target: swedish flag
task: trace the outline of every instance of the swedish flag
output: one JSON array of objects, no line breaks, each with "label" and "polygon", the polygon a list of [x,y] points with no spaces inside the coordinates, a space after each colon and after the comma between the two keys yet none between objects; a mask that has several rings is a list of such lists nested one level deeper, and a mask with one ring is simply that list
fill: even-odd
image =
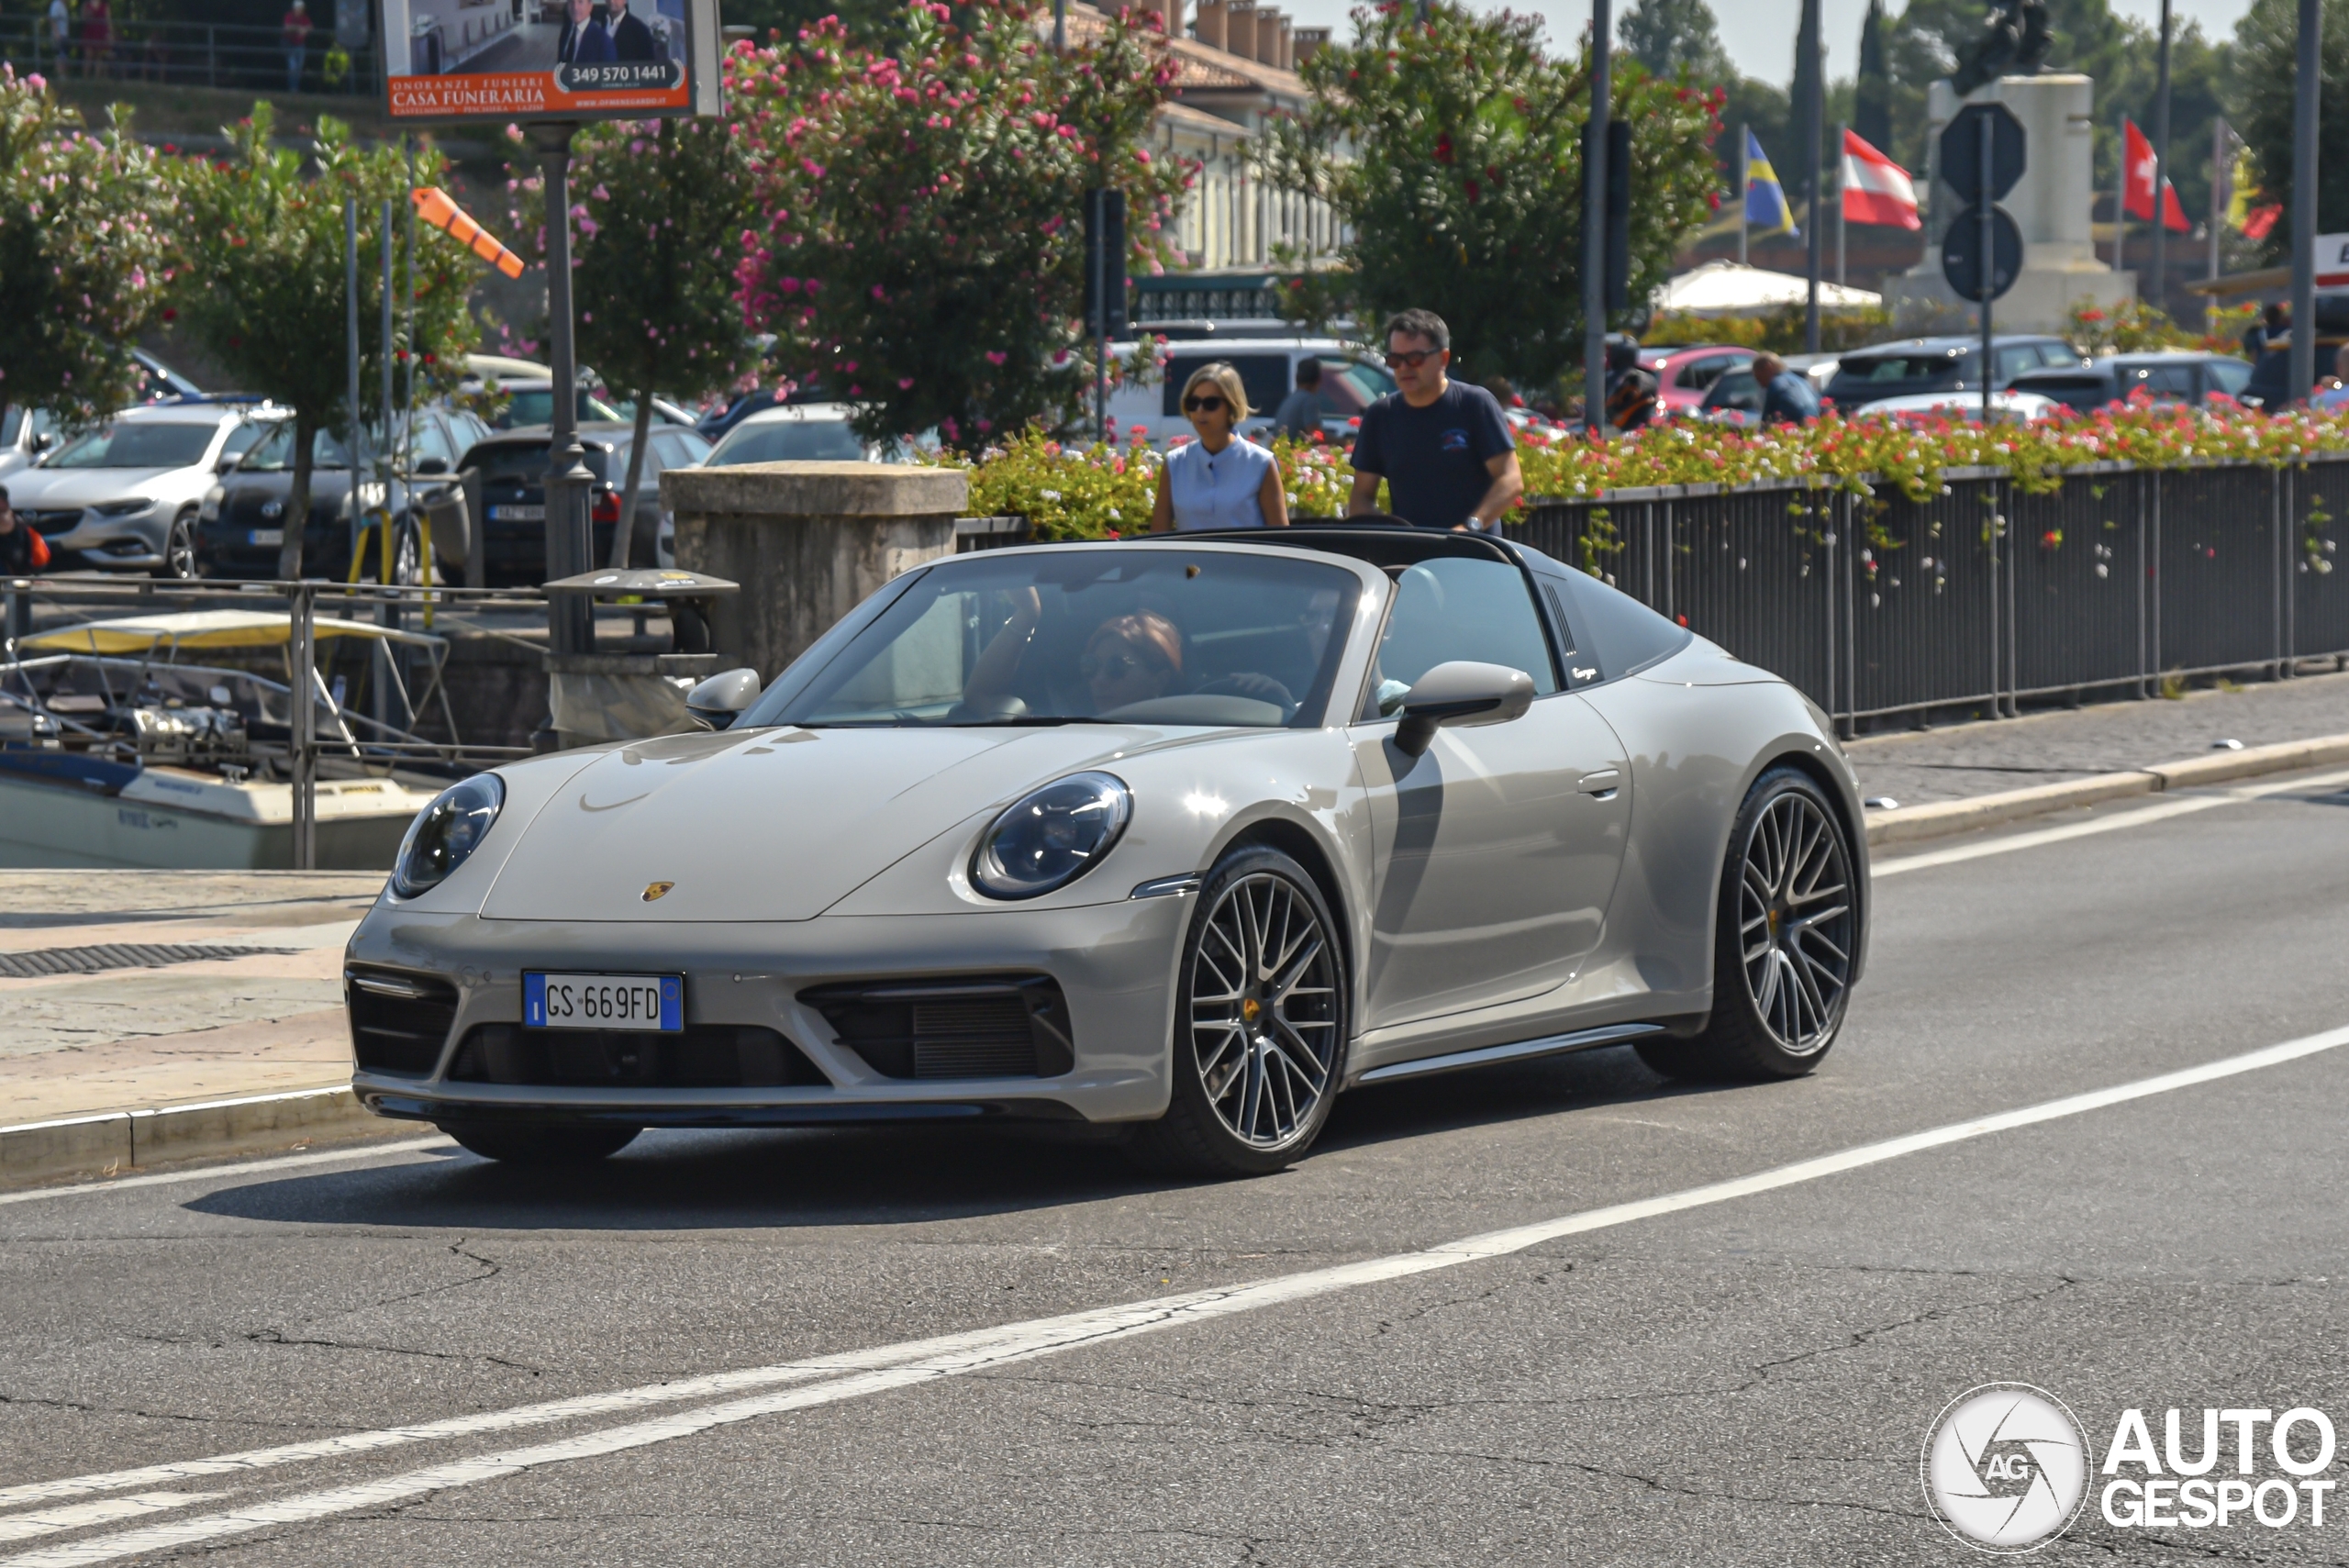
[{"label": "swedish flag", "polygon": [[1764,233],[1781,233],[1799,237],[1800,232],[1794,220],[1784,189],[1757,138],[1749,129],[1747,139],[1745,216],[1749,225]]}]

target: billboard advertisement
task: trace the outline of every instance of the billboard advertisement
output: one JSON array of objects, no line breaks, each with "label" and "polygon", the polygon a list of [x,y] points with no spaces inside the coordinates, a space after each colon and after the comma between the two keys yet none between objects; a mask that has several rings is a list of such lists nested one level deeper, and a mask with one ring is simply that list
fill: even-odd
[{"label": "billboard advertisement", "polygon": [[715,0],[383,0],[388,108],[394,120],[428,122],[468,120],[590,120],[717,112],[718,28]]}]

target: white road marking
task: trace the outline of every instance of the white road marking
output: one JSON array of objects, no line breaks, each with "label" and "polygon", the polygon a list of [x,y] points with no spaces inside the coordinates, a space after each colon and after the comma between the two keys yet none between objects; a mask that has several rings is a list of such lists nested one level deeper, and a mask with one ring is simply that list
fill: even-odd
[{"label": "white road marking", "polygon": [[[216,1514],[96,1536],[0,1560],[0,1568],[68,1568],[386,1506],[412,1497],[518,1475],[534,1468],[620,1452],[770,1415],[849,1400],[1089,1346],[1509,1254],[1555,1240],[1742,1198],[1913,1154],[2251,1073],[2349,1045],[2347,1027],[2171,1073],[1857,1147],[1739,1178],[1457,1240],[1429,1249],[1265,1280],[816,1361],[717,1375],[720,1378],[800,1378],[857,1366],[849,1375],[364,1482],[257,1503]],[[191,1473],[185,1466],[117,1474]],[[658,1386],[607,1398],[656,1397]],[[107,1477],[89,1477],[118,1485],[138,1484]]]},{"label": "white road marking", "polygon": [[187,1493],[159,1492],[0,1518],[0,1541],[21,1540],[102,1524],[172,1508],[217,1500],[230,1494],[220,1492]]},{"label": "white road marking", "polygon": [[2178,796],[2158,804],[2087,820],[1876,862],[1871,866],[1871,880],[2127,828],[2216,807],[2301,790],[2349,784],[2349,771],[2317,775],[2234,787],[2223,791]]},{"label": "white road marking", "polygon": [[445,1136],[437,1136],[380,1143],[358,1143],[347,1147],[236,1162],[12,1192],[0,1192],[0,1206],[52,1198],[107,1193],[128,1189],[299,1168],[324,1163],[454,1147]]}]

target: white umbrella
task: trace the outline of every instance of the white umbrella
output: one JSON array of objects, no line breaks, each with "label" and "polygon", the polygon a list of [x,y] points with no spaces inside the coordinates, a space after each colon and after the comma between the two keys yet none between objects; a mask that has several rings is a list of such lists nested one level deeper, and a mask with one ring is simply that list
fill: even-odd
[{"label": "white umbrella", "polygon": [[[1671,278],[1654,293],[1653,304],[1656,310],[1707,316],[1758,315],[1792,306],[1800,306],[1808,300],[1808,282],[1802,276],[1765,270],[1724,260],[1709,261]],[[1820,286],[1820,306],[1826,310],[1879,307],[1882,295],[1822,281]]]}]

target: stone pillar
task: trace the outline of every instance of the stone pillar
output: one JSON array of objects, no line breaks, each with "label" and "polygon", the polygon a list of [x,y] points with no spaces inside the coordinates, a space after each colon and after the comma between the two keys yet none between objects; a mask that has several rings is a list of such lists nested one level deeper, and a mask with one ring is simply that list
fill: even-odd
[{"label": "stone pillar", "polygon": [[[2135,294],[2133,274],[2116,272],[2098,257],[2092,239],[2094,83],[2083,74],[2003,77],[1986,85],[1965,102],[2001,101],[2021,119],[2026,133],[2026,166],[2021,181],[1999,204],[2013,216],[2024,243],[2024,267],[2012,290],[1993,306],[1994,324],[2000,331],[2055,331],[2065,327],[2074,304],[2091,303],[2109,311]],[[1927,253],[1912,272],[1887,282],[1887,299],[1904,330],[1965,330],[1974,318],[1973,302],[1957,300],[1941,275],[1941,241],[1959,205],[1937,177],[1931,188]],[[1947,80],[1928,84],[1928,148],[1937,148],[1942,132],[1962,106]]]},{"label": "stone pillar", "polygon": [[717,602],[712,633],[723,663],[750,665],[770,684],[790,662],[862,601],[900,573],[954,550],[954,519],[968,508],[968,476],[960,469],[843,462],[789,462],[664,471],[660,478],[662,505],[674,513],[677,564],[738,582],[740,593]]}]

